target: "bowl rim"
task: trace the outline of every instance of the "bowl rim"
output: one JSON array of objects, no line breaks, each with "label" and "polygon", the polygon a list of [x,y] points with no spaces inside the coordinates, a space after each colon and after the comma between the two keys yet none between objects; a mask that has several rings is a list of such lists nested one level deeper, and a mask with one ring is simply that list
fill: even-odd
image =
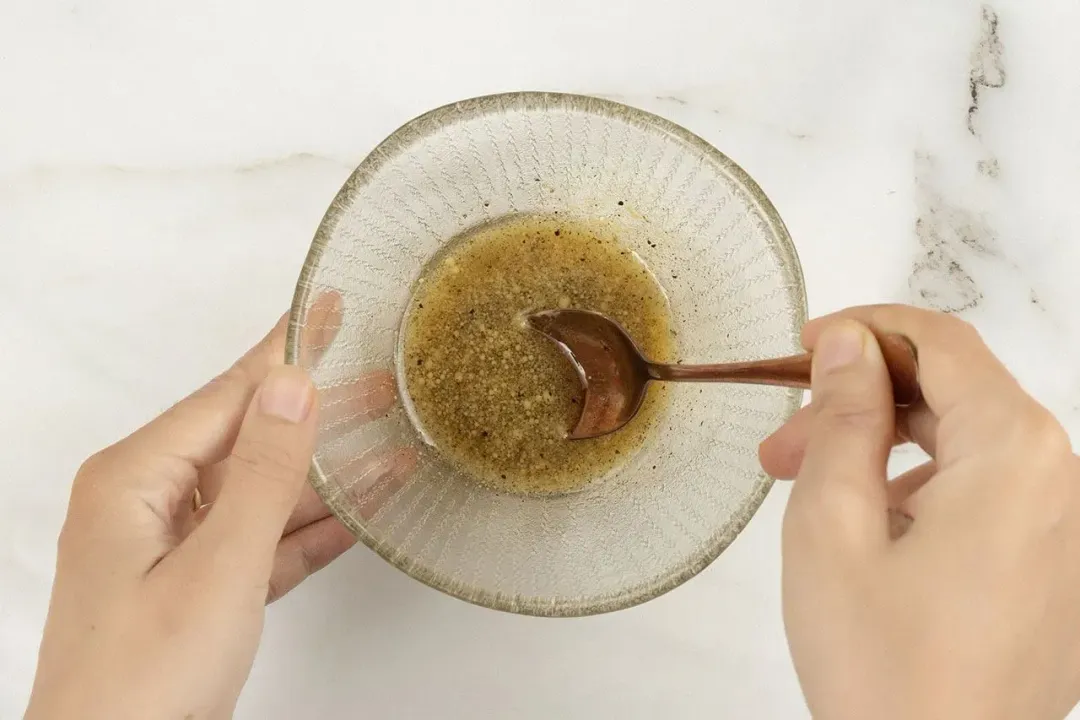
[{"label": "bowl rim", "polygon": [[[379,143],[353,171],[333,199],[320,222],[300,272],[289,313],[285,357],[287,364],[299,364],[301,322],[311,291],[311,281],[324,250],[355,193],[369,182],[381,167],[415,143],[449,125],[488,115],[496,115],[511,109],[544,110],[564,108],[620,120],[671,136],[675,141],[696,152],[743,189],[767,223],[792,281],[788,292],[800,325],[807,321],[807,299],[802,268],[794,243],[776,208],[756,182],[740,166],[706,140],[679,125],[658,115],[612,100],[587,95],[536,91],[519,91],[473,97],[438,107],[409,120]],[[511,613],[548,617],[578,617],[605,613],[629,608],[654,599],[686,582],[712,563],[741,533],[763,502],[775,480],[762,471],[754,489],[733,514],[729,525],[684,562],[668,568],[649,579],[615,592],[568,599],[549,599],[494,592],[449,579],[425,567],[419,567],[411,557],[375,537],[342,506],[315,457],[308,472],[308,480],[333,514],[361,541],[393,566],[428,586],[469,603]],[[803,390],[788,389],[785,413],[789,418],[802,404]]]}]

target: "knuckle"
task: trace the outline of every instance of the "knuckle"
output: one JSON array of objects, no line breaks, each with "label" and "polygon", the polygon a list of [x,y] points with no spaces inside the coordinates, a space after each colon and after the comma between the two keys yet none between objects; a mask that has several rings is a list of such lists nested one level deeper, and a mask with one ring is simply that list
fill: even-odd
[{"label": "knuckle", "polygon": [[1024,438],[1029,445],[1033,456],[1057,462],[1061,457],[1072,454],[1071,442],[1067,432],[1053,414],[1041,406],[1035,406],[1025,424]]},{"label": "knuckle", "polygon": [[927,330],[926,339],[931,345],[943,348],[971,348],[982,349],[985,344],[978,329],[968,321],[957,316],[936,312],[926,311],[929,315],[925,321]]},{"label": "knuckle", "polygon": [[958,316],[938,311],[902,305],[885,305],[875,315],[873,324],[887,328],[908,327],[925,341],[935,345],[950,346],[972,344],[983,344],[981,336],[976,327],[968,321]]},{"label": "knuckle", "polygon": [[978,328],[966,320],[958,318],[949,318],[956,324],[947,330],[955,343],[961,346],[971,348],[973,352],[978,352],[987,355],[991,353]]},{"label": "knuckle", "polygon": [[84,556],[89,548],[99,548],[110,542],[112,528],[109,515],[100,512],[100,500],[96,498],[86,503],[72,502],[56,539],[56,546],[58,559]]},{"label": "knuckle", "polygon": [[80,464],[72,482],[69,512],[77,508],[85,502],[93,500],[103,477],[107,475],[115,465],[117,453],[117,445],[112,445],[98,451],[89,456]]},{"label": "knuckle", "polygon": [[941,314],[937,316],[939,319],[939,324],[943,332],[966,339],[976,339],[981,341],[981,336],[977,328],[966,319],[953,315]]},{"label": "knuckle", "polygon": [[247,369],[242,359],[235,363],[223,372],[214,377],[204,388],[205,392],[213,393],[222,388],[237,386],[242,387],[254,384],[256,380]]},{"label": "knuckle", "polygon": [[84,484],[90,481],[102,471],[102,469],[108,466],[115,452],[114,446],[110,446],[95,452],[86,458],[80,465],[76,473],[75,478],[76,483]]}]

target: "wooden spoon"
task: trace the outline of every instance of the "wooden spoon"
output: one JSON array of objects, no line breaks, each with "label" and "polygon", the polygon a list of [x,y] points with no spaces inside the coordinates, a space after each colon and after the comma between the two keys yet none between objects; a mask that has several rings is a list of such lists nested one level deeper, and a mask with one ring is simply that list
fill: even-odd
[{"label": "wooden spoon", "polygon": [[[667,365],[649,361],[622,327],[616,322],[597,312],[573,309],[541,311],[527,316],[529,325],[556,342],[575,367],[584,393],[581,415],[567,438],[575,440],[599,437],[618,430],[630,421],[640,409],[649,381],[729,382],[809,388],[812,353],[748,362],[699,365]],[[907,407],[920,398],[916,351],[910,340],[899,334],[880,334],[878,338],[892,381],[894,401],[898,407]]]}]

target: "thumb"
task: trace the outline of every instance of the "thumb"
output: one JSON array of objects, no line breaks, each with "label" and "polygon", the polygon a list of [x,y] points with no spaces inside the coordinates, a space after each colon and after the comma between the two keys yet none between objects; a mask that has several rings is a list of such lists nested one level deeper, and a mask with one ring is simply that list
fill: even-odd
[{"label": "thumb", "polygon": [[299,499],[313,455],[316,432],[316,392],[309,378],[299,367],[281,366],[271,371],[255,393],[244,418],[231,453],[225,462],[222,488],[206,519],[194,533],[201,535],[198,545],[209,549],[235,573],[257,585],[268,582],[272,570],[275,553],[287,521]]},{"label": "thumb", "polygon": [[881,351],[874,336],[867,327],[850,320],[841,320],[826,328],[815,343],[811,379],[812,403],[816,410],[804,457],[791,498],[793,517],[815,518],[814,528],[833,534],[842,543],[865,548],[888,540],[886,466],[894,434],[895,413],[889,376]]}]

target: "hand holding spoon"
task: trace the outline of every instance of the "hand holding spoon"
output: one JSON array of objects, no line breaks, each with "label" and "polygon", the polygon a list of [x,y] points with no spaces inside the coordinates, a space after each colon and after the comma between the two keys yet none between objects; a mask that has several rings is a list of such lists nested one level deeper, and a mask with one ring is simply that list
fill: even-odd
[{"label": "hand holding spoon", "polygon": [[[567,438],[576,440],[598,437],[616,431],[628,423],[639,411],[649,381],[729,382],[809,388],[812,353],[758,361],[704,365],[670,365],[654,363],[645,358],[633,340],[619,324],[599,313],[574,309],[539,311],[528,316],[529,325],[556,342],[575,367],[584,392],[581,416]],[[905,407],[917,401],[920,396],[915,348],[906,337],[894,334],[877,336],[892,380],[894,400],[898,407]]]}]

